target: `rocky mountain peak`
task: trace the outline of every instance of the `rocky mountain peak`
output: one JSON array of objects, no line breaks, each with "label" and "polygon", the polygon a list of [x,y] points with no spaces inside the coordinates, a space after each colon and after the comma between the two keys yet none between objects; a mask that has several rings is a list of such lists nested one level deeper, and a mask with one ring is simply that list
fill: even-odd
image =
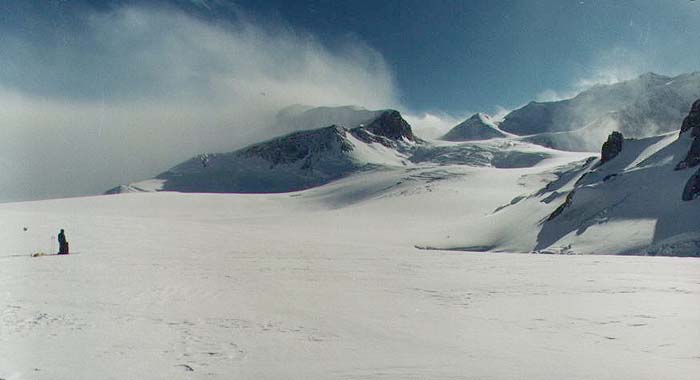
[{"label": "rocky mountain peak", "polygon": [[404,120],[399,112],[395,110],[386,110],[368,125],[361,127],[375,135],[382,136],[394,140],[398,140],[405,139],[409,141],[416,141],[410,125],[406,120]]},{"label": "rocky mountain peak", "polygon": [[493,123],[492,119],[491,118],[488,114],[482,112],[476,113],[467,120],[471,120],[475,122],[479,122],[485,124],[489,124]]}]

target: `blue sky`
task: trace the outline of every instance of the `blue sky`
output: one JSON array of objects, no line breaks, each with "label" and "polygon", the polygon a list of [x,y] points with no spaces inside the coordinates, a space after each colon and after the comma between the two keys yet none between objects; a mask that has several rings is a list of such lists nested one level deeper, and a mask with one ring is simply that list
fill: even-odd
[{"label": "blue sky", "polygon": [[241,1],[241,6],[256,14],[276,17],[310,31],[332,46],[334,39],[352,37],[365,41],[382,53],[395,74],[403,102],[413,109],[436,109],[457,113],[463,109],[492,110],[495,105],[511,107],[521,104],[547,90],[566,91],[575,89],[579,80],[613,75],[597,71],[614,71],[616,65],[621,76],[650,71],[672,74],[700,69],[700,5],[686,0],[591,0],[437,1],[401,0],[392,1]]},{"label": "blue sky", "polygon": [[[62,46],[56,40],[80,32],[80,23],[76,21],[76,14],[88,12],[107,12],[124,5],[144,4],[174,8],[208,22],[235,22],[242,18],[267,28],[280,29],[315,38],[329,51],[346,49],[349,43],[365,45],[381,54],[395,83],[397,100],[412,111],[440,111],[458,115],[466,111],[494,111],[497,106],[512,108],[536,98],[548,99],[567,94],[589,83],[622,79],[648,71],[673,74],[700,69],[700,3],[684,0],[610,0],[430,1],[408,0],[381,1],[285,0],[240,0],[233,2],[218,0],[188,0],[152,2],[114,1],[68,1],[3,2],[0,19],[3,30],[56,48]],[[4,81],[23,80],[28,88],[38,85],[26,79],[8,79],[5,74]],[[54,83],[59,91],[66,83]],[[82,91],[75,88],[65,91]]]}]

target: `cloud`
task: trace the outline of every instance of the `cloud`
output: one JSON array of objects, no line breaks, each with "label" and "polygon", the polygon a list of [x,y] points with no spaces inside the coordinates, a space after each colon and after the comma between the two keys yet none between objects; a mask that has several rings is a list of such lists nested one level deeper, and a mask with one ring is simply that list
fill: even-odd
[{"label": "cloud", "polygon": [[456,117],[448,114],[437,112],[428,112],[420,114],[414,114],[410,112],[406,112],[402,114],[406,120],[412,127],[417,136],[424,138],[433,139],[441,137],[453,127],[465,120],[469,116],[461,117]]},{"label": "cloud", "polygon": [[[0,141],[0,167],[6,170],[0,175],[0,200],[33,199],[98,193],[118,184],[150,177],[182,160],[204,151],[228,151],[269,136],[267,128],[278,110],[291,104],[337,105],[356,104],[372,108],[384,108],[397,105],[394,79],[381,54],[357,40],[338,41],[331,50],[312,36],[284,25],[261,25],[240,17],[233,21],[213,20],[195,16],[169,7],[122,6],[105,11],[89,10],[71,16],[70,22],[52,24],[43,18],[32,33],[10,30],[0,42],[0,96],[2,129],[6,137]],[[203,7],[213,2],[200,2]]]},{"label": "cloud", "polygon": [[[645,72],[653,71],[655,66],[652,61],[639,52],[628,48],[617,47],[608,50],[597,56],[596,60],[589,65],[590,69],[579,75],[578,79],[574,80],[573,90],[579,92],[589,88],[595,85],[602,85],[611,84],[632,79]],[[668,73],[659,73],[662,74],[670,74]]]},{"label": "cloud", "polygon": [[513,111],[513,109],[509,109],[501,106],[496,106],[495,109],[495,113],[491,116],[492,120],[499,122],[503,120],[509,113]]},{"label": "cloud", "polygon": [[547,89],[537,94],[535,98],[537,102],[551,102],[569,99],[575,96],[579,91],[573,90],[558,91],[551,89]]},{"label": "cloud", "polygon": [[[638,51],[627,48],[617,47],[603,51],[591,62],[585,66],[586,68],[577,74],[567,87],[560,89],[547,89],[537,94],[536,100],[540,102],[547,102],[563,100],[573,98],[579,93],[592,87],[598,85],[606,85],[628,80],[633,79],[646,72],[653,71],[655,67],[660,67],[661,65],[655,64],[653,60]],[[658,73],[661,74],[675,74],[673,73]]]}]

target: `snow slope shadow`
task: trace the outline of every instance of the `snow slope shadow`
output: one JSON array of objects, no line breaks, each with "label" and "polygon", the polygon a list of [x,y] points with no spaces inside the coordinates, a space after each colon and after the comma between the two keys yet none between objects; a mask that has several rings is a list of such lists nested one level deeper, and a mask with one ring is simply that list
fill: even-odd
[{"label": "snow slope shadow", "polygon": [[[540,251],[558,247],[575,251],[577,242],[611,249],[616,252],[597,252],[600,253],[645,254],[700,255],[700,220],[697,216],[700,211],[700,202],[685,202],[681,199],[682,191],[692,171],[674,171],[675,164],[685,156],[690,143],[689,139],[682,137],[677,140],[673,134],[640,140],[627,140],[622,154],[605,164],[598,166],[579,177],[563,203],[555,211],[544,218],[536,240],[535,250]],[[605,240],[624,240],[623,244],[609,242]]]}]

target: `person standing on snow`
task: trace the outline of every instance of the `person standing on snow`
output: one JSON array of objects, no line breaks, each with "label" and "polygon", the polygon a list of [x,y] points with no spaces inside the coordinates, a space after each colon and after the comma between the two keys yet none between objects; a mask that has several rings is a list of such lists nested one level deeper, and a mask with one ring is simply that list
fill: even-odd
[{"label": "person standing on snow", "polygon": [[59,250],[58,254],[69,254],[69,245],[67,240],[66,239],[64,229],[61,229],[59,235],[58,233]]}]

